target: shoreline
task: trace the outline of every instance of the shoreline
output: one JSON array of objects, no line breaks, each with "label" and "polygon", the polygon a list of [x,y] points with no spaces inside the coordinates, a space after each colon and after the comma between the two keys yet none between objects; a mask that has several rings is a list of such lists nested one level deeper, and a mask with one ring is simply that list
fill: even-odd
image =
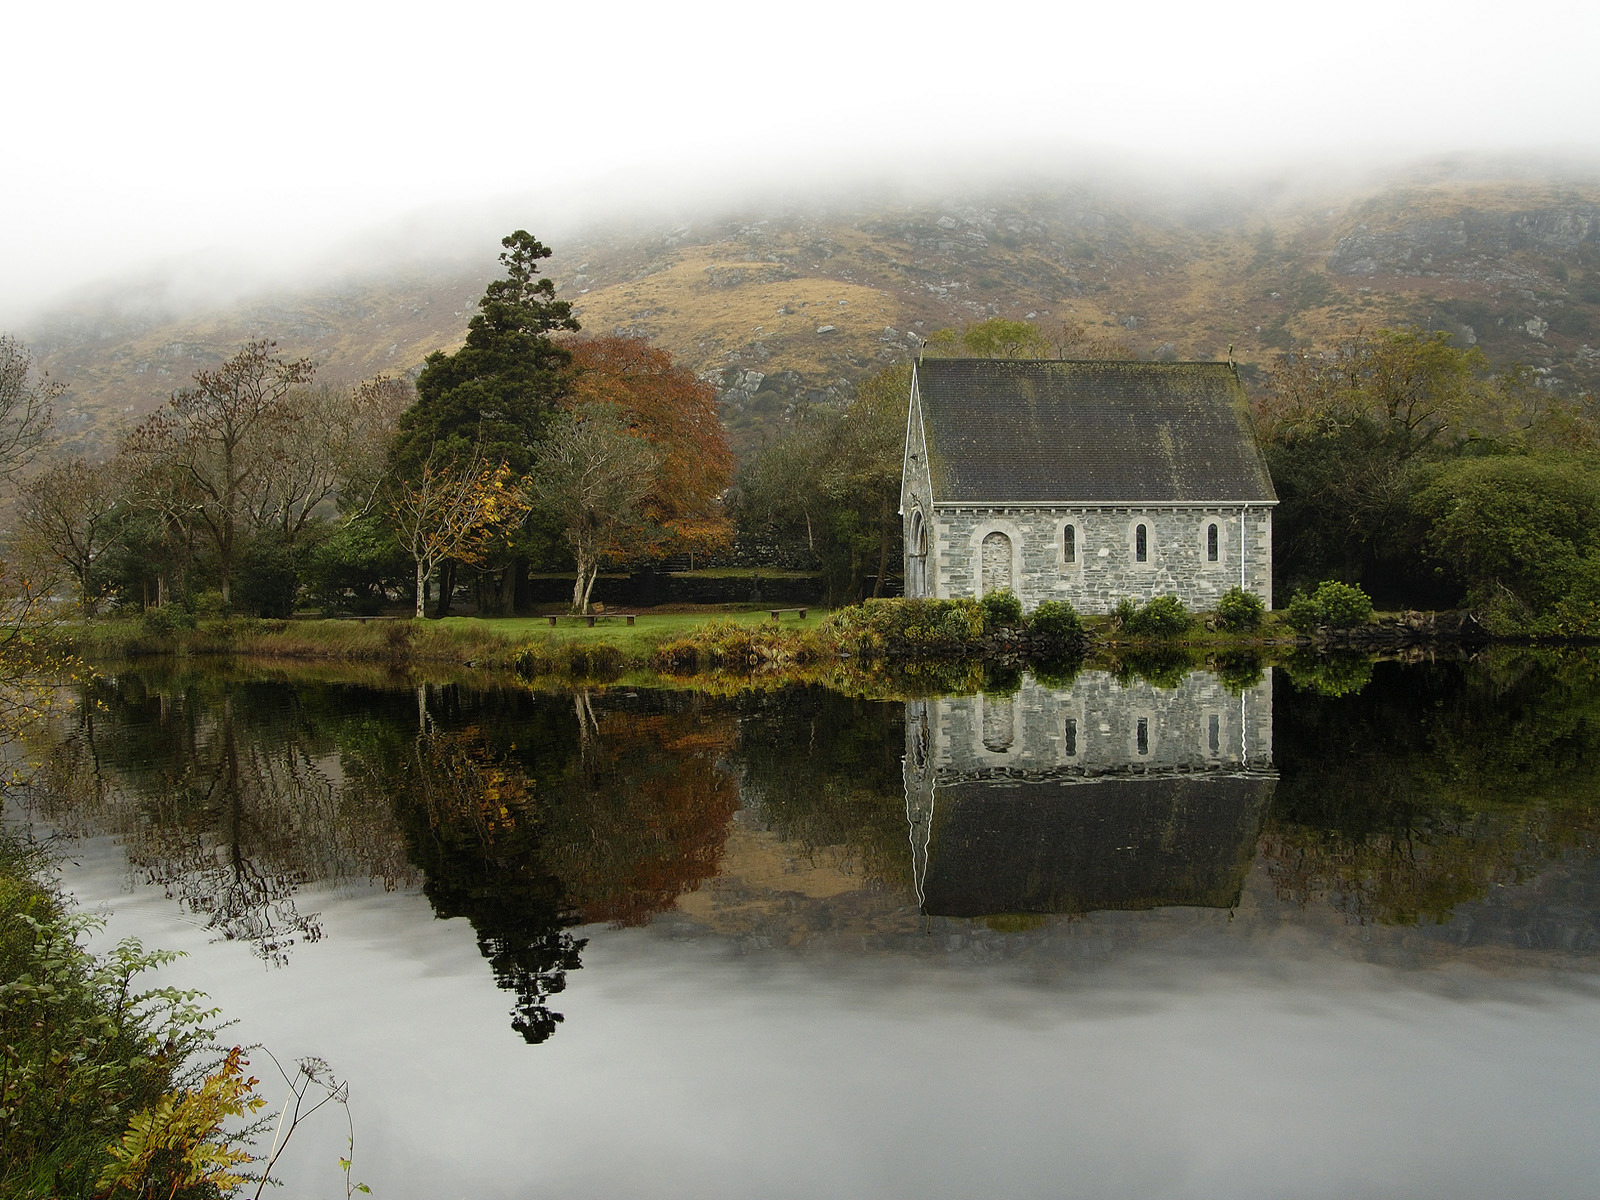
[{"label": "shoreline", "polygon": [[812,611],[804,622],[791,610],[775,623],[764,609],[636,614],[636,625],[625,625],[622,614],[603,614],[591,628],[584,618],[566,617],[552,630],[546,617],[500,619],[465,617],[420,621],[408,618],[285,619],[219,618],[200,621],[195,628],[154,633],[138,620],[112,618],[53,629],[51,645],[94,666],[231,661],[292,672],[344,667],[383,678],[436,674],[513,677],[522,682],[658,683],[667,687],[805,683],[894,694],[944,690],[964,691],[1024,670],[1062,677],[1087,668],[1165,677],[1182,668],[1248,672],[1298,659],[1369,655],[1457,656],[1488,645],[1575,647],[1593,642],[1491,638],[1466,613],[1380,613],[1359,629],[1296,633],[1277,612],[1249,634],[1206,629],[1202,622],[1178,637],[1128,637],[1111,627],[1111,618],[1086,617],[1081,647],[1042,646],[1020,629],[997,628],[956,647],[918,654],[853,637],[825,612]]}]

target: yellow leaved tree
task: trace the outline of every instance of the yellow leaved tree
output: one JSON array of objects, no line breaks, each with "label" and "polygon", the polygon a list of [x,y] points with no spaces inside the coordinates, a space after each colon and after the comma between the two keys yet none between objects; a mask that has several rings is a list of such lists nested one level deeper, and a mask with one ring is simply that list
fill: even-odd
[{"label": "yellow leaved tree", "polygon": [[493,550],[504,547],[529,511],[529,503],[505,462],[488,465],[477,451],[463,463],[444,459],[432,450],[414,479],[394,481],[388,503],[389,518],[402,545],[414,560],[416,571],[415,617],[424,618],[428,585],[446,561],[473,564],[481,561]]}]

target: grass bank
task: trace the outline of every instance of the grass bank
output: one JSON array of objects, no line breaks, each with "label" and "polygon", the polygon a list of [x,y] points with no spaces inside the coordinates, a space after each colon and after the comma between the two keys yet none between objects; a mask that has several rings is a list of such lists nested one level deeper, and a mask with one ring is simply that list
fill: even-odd
[{"label": "grass bank", "polygon": [[599,615],[592,627],[585,618],[559,617],[553,627],[547,617],[503,618],[450,617],[441,620],[204,618],[190,627],[131,618],[107,618],[58,626],[50,635],[58,648],[92,663],[149,657],[232,656],[271,660],[399,665],[468,665],[536,670],[566,668],[592,660],[630,669],[650,667],[660,646],[694,637],[709,626],[737,629],[758,636],[800,637],[825,625],[829,614],[826,609],[808,609],[804,622],[790,609],[774,621],[769,610],[744,606],[735,608],[681,609],[637,613],[631,626],[622,614]]},{"label": "grass bank", "polygon": [[[1157,634],[1130,629],[1117,618],[1057,614],[1054,622],[974,601],[880,600],[835,610],[784,611],[776,621],[767,609],[749,606],[685,607],[637,612],[631,626],[621,614],[602,614],[591,625],[582,617],[497,618],[292,620],[210,619],[188,629],[166,620],[108,619],[60,627],[60,646],[93,664],[145,659],[232,658],[297,670],[338,667],[387,672],[512,671],[531,679],[705,678],[776,672],[805,683],[841,674],[887,687],[882,676],[963,690],[988,673],[1030,663],[1058,673],[1086,660],[1102,665],[1215,660],[1303,651],[1315,640],[1293,629],[1283,613],[1268,614],[1249,632],[1228,632],[1214,620],[1194,619]],[[1397,635],[1372,649],[1399,648],[1413,632],[1426,642],[1428,622],[1375,614],[1365,628]]]}]

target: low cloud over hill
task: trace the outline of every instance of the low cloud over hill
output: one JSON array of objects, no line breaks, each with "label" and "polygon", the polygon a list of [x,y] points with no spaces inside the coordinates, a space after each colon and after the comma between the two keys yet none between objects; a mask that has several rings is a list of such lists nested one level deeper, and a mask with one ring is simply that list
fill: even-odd
[{"label": "low cloud over hill", "polygon": [[[737,449],[749,450],[799,403],[838,400],[860,377],[914,353],[916,336],[997,315],[1034,320],[1048,336],[1066,322],[1083,323],[1146,357],[1220,358],[1262,365],[1296,345],[1325,345],[1343,329],[1416,323],[1480,345],[1499,363],[1527,363],[1547,387],[1591,392],[1600,380],[1600,185],[1448,178],[1261,197],[1230,194],[1160,200],[1103,187],[996,187],[944,199],[758,208],[643,228],[599,228],[555,244],[549,271],[589,332],[646,335],[718,386]],[[313,356],[328,379],[413,371],[429,351],[455,347],[494,267],[494,238],[486,238],[481,258],[256,298],[203,311],[84,304],[37,321],[22,332],[52,375],[71,386],[64,422],[87,445],[157,406],[198,367],[217,363],[250,337],[275,337],[287,354]]]}]

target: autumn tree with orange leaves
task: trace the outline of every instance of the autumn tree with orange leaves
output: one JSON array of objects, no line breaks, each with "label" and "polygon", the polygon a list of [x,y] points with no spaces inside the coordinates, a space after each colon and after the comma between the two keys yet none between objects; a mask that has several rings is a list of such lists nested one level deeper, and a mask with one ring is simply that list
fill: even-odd
[{"label": "autumn tree with orange leaves", "polygon": [[662,533],[650,548],[655,554],[706,553],[725,548],[732,540],[733,524],[720,499],[732,480],[736,463],[718,414],[716,389],[673,361],[670,354],[638,338],[606,336],[567,343],[574,365],[567,405],[575,409],[597,404],[612,405],[631,432],[649,442],[659,458],[654,481],[640,504],[643,513]]}]

